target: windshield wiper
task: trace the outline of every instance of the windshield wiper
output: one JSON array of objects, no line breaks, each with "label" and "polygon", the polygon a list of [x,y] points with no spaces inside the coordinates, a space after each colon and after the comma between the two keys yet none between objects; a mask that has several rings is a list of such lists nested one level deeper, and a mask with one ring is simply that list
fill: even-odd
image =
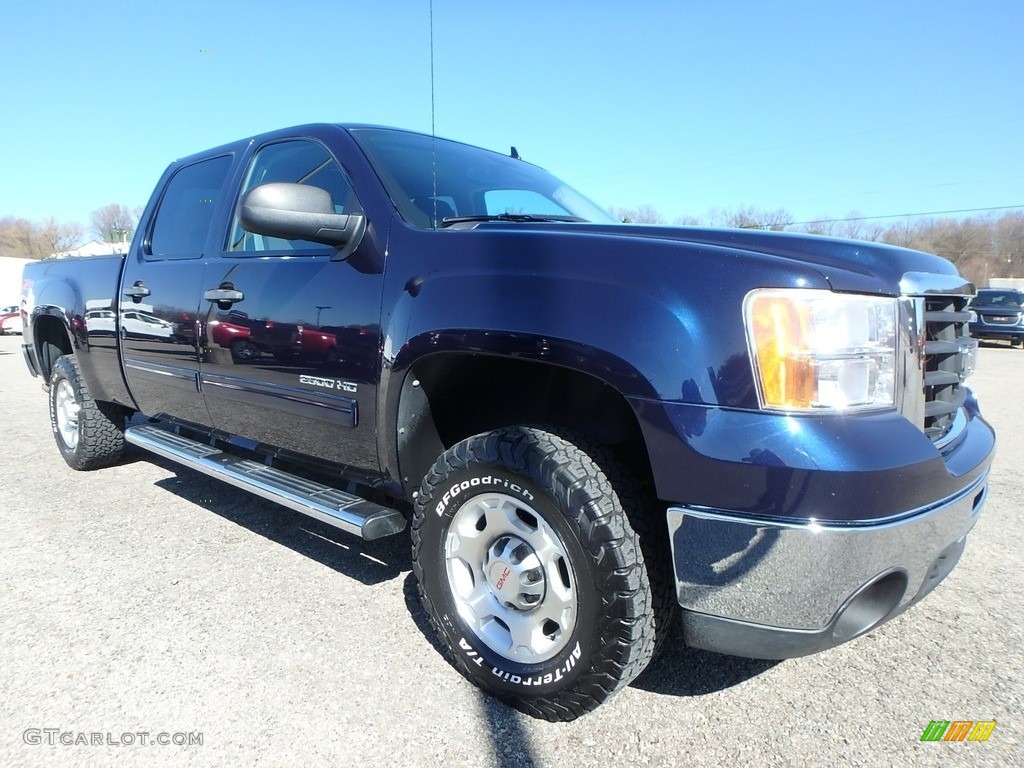
[{"label": "windshield wiper", "polygon": [[446,217],[441,220],[441,226],[445,227],[456,223],[504,221],[515,222],[583,222],[587,220],[580,217],[565,215],[528,214],[503,213],[494,215],[479,215]]}]

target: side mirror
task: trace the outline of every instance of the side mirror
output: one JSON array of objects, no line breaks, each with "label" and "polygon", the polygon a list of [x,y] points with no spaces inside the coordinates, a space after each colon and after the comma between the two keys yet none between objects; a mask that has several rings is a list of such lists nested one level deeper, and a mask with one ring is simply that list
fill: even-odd
[{"label": "side mirror", "polygon": [[247,231],[272,237],[306,240],[345,249],[349,254],[357,247],[365,231],[366,220],[363,214],[335,214],[330,194],[319,187],[293,183],[267,183],[251,189],[243,200],[240,213],[241,224]]}]

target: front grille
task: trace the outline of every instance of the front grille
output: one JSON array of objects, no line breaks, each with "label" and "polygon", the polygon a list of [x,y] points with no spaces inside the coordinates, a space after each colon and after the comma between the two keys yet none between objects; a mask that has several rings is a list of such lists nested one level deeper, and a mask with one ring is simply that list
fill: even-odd
[{"label": "front grille", "polygon": [[979,318],[984,324],[999,325],[1015,325],[1021,318],[1017,315],[1010,316],[1004,315],[983,315],[979,314]]},{"label": "front grille", "polygon": [[923,429],[926,435],[933,441],[941,440],[952,427],[956,414],[965,402],[966,392],[962,386],[962,378],[971,363],[969,359],[972,347],[969,338],[968,322],[970,314],[966,307],[970,297],[962,295],[928,295],[920,298],[924,301],[923,354],[923,381],[925,404]]}]

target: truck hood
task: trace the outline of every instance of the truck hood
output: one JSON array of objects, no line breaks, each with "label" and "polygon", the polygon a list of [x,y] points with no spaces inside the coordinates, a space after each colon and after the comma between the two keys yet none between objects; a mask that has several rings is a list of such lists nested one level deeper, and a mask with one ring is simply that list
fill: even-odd
[{"label": "truck hood", "polygon": [[735,253],[744,252],[770,256],[812,267],[823,276],[834,290],[895,295],[905,292],[900,286],[907,274],[922,273],[959,277],[956,267],[944,258],[932,254],[879,243],[840,239],[813,235],[755,230],[625,225],[571,224],[502,224],[484,224],[480,229],[498,226],[511,230],[540,229],[550,232],[574,233],[583,237],[611,236],[646,241],[667,241],[699,248],[713,248]]}]

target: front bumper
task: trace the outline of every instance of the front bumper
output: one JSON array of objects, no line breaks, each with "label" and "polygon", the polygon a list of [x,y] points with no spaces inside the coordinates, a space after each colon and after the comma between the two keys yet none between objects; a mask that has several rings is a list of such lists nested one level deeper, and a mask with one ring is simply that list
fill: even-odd
[{"label": "front bumper", "polygon": [[978,322],[970,324],[970,335],[974,338],[981,340],[1005,340],[1015,344],[1024,341],[1024,323],[1011,324]]},{"label": "front bumper", "polygon": [[703,508],[672,506],[668,511],[678,601],[684,610],[684,639],[691,646],[744,657],[778,659],[810,654],[839,644],[866,632],[902,612],[929,593],[954,568],[987,494],[987,470],[956,494],[924,509],[915,510],[897,518],[868,524],[777,523]]}]

